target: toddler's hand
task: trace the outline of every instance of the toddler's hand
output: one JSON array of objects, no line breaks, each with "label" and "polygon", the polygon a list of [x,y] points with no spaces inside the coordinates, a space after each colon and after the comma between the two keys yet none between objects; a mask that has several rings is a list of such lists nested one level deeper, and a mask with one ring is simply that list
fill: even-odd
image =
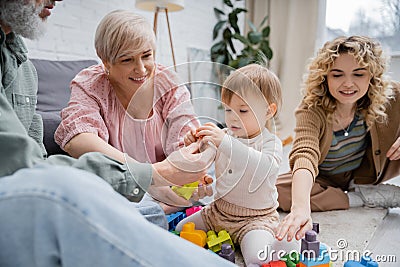
[{"label": "toddler's hand", "polygon": [[213,195],[213,191],[212,187],[213,179],[210,175],[205,175],[199,182],[198,188],[194,191],[191,198],[189,199],[193,202],[197,201],[207,196],[211,196]]},{"label": "toddler's hand", "polygon": [[198,138],[202,138],[203,143],[204,142],[211,142],[218,148],[225,134],[225,132],[216,125],[212,123],[208,122],[210,123],[206,123],[198,128],[197,131],[196,137]]}]

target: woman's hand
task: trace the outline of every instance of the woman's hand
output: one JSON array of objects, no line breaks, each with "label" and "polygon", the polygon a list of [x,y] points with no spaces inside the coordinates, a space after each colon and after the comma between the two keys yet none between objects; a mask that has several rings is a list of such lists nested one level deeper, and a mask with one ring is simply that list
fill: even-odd
[{"label": "woman's hand", "polygon": [[398,137],[397,140],[396,140],[388,151],[386,155],[390,160],[399,160],[400,158],[400,137]]},{"label": "woman's hand", "polygon": [[204,125],[199,127],[197,130],[196,137],[198,138],[202,138],[203,143],[204,142],[208,142],[209,141],[213,143],[216,147],[219,147],[220,143],[221,143],[223,138],[224,138],[225,132],[216,125],[212,123],[208,122],[210,123],[205,123]]},{"label": "woman's hand", "polygon": [[311,212],[305,208],[300,208],[294,209],[292,208],[291,212],[283,219],[278,227],[276,238],[281,241],[287,234],[287,241],[291,241],[295,237],[298,241],[304,236],[307,231],[312,229],[312,223]]},{"label": "woman's hand", "polygon": [[194,182],[199,180],[206,175],[208,168],[213,162],[217,152],[212,147],[208,148],[201,152],[199,152],[199,146],[198,142],[195,142],[186,147],[183,147],[172,153],[165,160],[153,164],[153,185],[157,186],[170,185],[182,185]]},{"label": "woman's hand", "polygon": [[[192,203],[188,200],[184,199],[184,198],[179,196],[168,186],[163,186],[159,187],[155,186],[150,186],[148,189],[148,193],[156,200],[160,202],[164,203],[170,206],[177,207],[188,207],[192,206]],[[164,211],[168,212],[166,211],[164,207],[163,206]]]},{"label": "woman's hand", "polygon": [[192,129],[186,133],[183,140],[184,140],[184,144],[185,146],[189,146],[191,143],[195,143],[197,141],[196,134],[196,129]]}]

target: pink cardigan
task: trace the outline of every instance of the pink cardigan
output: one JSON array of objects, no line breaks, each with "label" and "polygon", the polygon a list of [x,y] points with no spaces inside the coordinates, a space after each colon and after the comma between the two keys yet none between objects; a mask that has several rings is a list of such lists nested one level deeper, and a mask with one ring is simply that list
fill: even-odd
[{"label": "pink cardigan", "polygon": [[190,94],[186,87],[178,85],[176,74],[162,66],[157,65],[155,74],[154,83],[153,115],[146,120],[137,119],[127,116],[125,110],[119,101],[104,71],[103,66],[99,64],[81,71],[71,82],[71,96],[68,106],[61,113],[62,121],[55,133],[55,140],[62,148],[76,135],[80,133],[94,133],[114,147],[141,162],[157,162],[162,160],[181,145],[183,137],[190,128],[198,127],[199,123],[194,112],[190,99]]}]

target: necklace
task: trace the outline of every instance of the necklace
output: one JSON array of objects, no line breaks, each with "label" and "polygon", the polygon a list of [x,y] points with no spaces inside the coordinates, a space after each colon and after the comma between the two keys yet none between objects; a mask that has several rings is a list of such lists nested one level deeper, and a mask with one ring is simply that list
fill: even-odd
[{"label": "necklace", "polygon": [[[354,119],[354,114],[353,117],[351,121],[347,127],[347,129],[344,127],[342,125],[339,121],[337,117],[336,120],[336,121],[340,127],[344,131],[344,135],[346,138],[349,134],[350,127]],[[341,118],[343,119],[342,116]]]},{"label": "necklace", "polygon": [[347,130],[344,128],[342,128],[344,132],[344,136],[346,136],[346,138],[349,134],[349,129],[351,125],[351,122],[347,128]]}]

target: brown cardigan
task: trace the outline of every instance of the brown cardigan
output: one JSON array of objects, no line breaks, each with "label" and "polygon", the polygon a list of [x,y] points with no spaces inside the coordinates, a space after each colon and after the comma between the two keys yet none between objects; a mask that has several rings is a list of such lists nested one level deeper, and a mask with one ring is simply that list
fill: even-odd
[{"label": "brown cardigan", "polygon": [[[386,153],[400,135],[400,84],[394,82],[394,93],[395,99],[391,100],[389,105],[386,110],[388,117],[388,124],[377,123],[372,126],[370,130],[371,141],[360,167],[353,172],[355,183],[362,184],[376,184],[400,175],[400,160],[391,161],[386,157]],[[315,179],[319,172],[318,167],[324,160],[329,150],[332,140],[333,133],[332,124],[327,122],[327,115],[321,107],[313,107],[308,109],[302,102],[295,113],[296,119],[296,125],[295,129],[296,137],[291,151],[289,157],[290,166],[293,174],[298,169],[306,169],[310,171]]]}]

